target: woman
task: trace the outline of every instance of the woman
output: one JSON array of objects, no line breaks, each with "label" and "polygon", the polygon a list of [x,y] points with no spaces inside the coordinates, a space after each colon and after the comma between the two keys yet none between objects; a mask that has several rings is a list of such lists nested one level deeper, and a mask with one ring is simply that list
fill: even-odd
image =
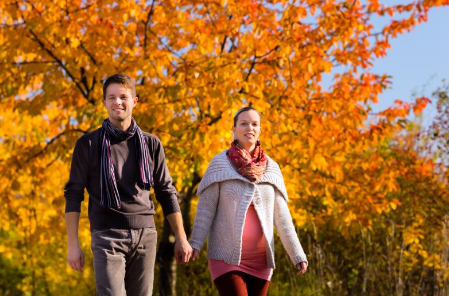
[{"label": "woman", "polygon": [[207,254],[210,273],[216,287],[221,295],[266,295],[274,265],[274,250],[273,225],[275,225],[286,251],[298,270],[298,274],[303,274],[307,268],[307,259],[296,234],[287,205],[287,193],[279,165],[266,155],[258,139],[261,130],[259,113],[253,107],[246,107],[239,110],[234,117],[233,135],[234,141],[229,149],[220,153],[213,158],[207,169],[198,189],[199,200],[192,235],[190,242],[193,249],[193,260],[195,260],[207,236],[209,236]]}]

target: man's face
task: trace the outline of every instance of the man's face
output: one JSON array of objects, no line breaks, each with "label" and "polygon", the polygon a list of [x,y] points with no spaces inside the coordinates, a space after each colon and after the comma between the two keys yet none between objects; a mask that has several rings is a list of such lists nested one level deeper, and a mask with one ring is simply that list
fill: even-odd
[{"label": "man's face", "polygon": [[137,102],[138,98],[137,97],[133,97],[130,89],[124,86],[119,84],[113,83],[108,86],[106,90],[106,95],[103,101],[104,105],[107,110],[109,118],[112,124],[117,125],[124,121],[131,120],[132,111]]}]

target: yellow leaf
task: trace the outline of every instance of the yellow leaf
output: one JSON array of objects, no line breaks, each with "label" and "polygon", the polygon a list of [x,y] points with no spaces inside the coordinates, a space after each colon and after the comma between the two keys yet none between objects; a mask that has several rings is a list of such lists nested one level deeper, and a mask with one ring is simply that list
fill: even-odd
[{"label": "yellow leaf", "polygon": [[397,206],[396,203],[392,202],[390,202],[390,205],[393,210],[396,210]]}]

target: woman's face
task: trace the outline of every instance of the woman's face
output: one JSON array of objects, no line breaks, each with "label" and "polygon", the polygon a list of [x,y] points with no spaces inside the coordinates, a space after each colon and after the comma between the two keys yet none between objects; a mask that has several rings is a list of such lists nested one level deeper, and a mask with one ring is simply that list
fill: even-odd
[{"label": "woman's face", "polygon": [[238,115],[236,126],[232,128],[234,135],[235,139],[237,139],[240,145],[246,150],[251,153],[255,147],[260,134],[261,129],[260,124],[260,117],[258,113],[254,110],[250,110],[242,113]]}]

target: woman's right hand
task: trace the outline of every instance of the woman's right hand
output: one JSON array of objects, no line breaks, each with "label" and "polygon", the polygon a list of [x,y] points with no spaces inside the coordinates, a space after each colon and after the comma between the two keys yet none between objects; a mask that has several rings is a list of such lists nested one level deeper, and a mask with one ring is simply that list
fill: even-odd
[{"label": "woman's right hand", "polygon": [[306,262],[301,262],[297,264],[296,267],[298,270],[297,275],[301,275],[305,273],[307,271],[308,263]]},{"label": "woman's right hand", "polygon": [[192,260],[195,261],[199,254],[199,250],[195,249],[193,249]]}]

